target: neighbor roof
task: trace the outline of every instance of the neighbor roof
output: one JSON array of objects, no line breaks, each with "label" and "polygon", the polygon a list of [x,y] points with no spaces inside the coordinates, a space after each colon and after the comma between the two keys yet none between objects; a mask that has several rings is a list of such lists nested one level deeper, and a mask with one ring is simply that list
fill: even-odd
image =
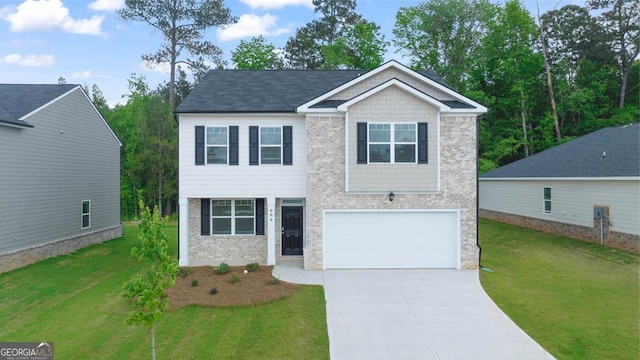
[{"label": "neighbor roof", "polygon": [[621,126],[605,128],[523,159],[517,161],[481,175],[480,179],[509,178],[545,178],[560,177],[564,178],[579,177],[635,177],[640,176],[640,123]]},{"label": "neighbor roof", "polygon": [[28,127],[34,126],[20,119],[26,115],[78,86],[71,84],[0,84],[0,122],[12,125]]},{"label": "neighbor roof", "polygon": [[[334,89],[369,71],[367,70],[225,70],[210,70],[207,74],[176,109],[176,113],[235,113],[296,112],[297,107]],[[422,70],[419,73],[438,83],[447,86],[442,79],[432,71]],[[327,106],[329,102],[323,102],[322,106]],[[336,102],[330,105],[340,104]]]}]

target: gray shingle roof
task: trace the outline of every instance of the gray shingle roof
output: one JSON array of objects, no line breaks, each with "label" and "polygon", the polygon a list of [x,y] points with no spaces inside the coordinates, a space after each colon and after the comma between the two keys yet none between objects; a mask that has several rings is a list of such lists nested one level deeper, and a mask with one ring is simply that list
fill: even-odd
[{"label": "gray shingle roof", "polygon": [[[297,107],[325,93],[346,83],[367,72],[366,70],[226,70],[210,70],[178,107],[175,113],[246,113],[269,112],[295,112]],[[431,71],[422,70],[417,72],[447,87],[441,78]]]},{"label": "gray shingle roof", "polygon": [[19,119],[34,110],[78,86],[71,84],[0,84],[0,122],[19,126],[32,127],[32,125]]},{"label": "gray shingle roof", "polygon": [[480,179],[503,178],[569,177],[615,177],[640,176],[640,123],[629,125],[605,128],[517,161],[481,175]]}]

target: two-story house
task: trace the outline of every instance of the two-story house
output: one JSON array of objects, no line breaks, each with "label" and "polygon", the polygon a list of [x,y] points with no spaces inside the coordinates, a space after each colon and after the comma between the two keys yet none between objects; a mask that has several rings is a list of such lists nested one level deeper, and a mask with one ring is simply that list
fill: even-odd
[{"label": "two-story house", "polygon": [[486,108],[451,89],[434,72],[416,71],[394,61],[390,61],[371,71],[345,70],[310,71],[292,70],[245,71],[241,70],[211,70],[176,110],[179,132],[179,265],[244,264],[254,262],[270,264],[293,259],[303,264],[305,269],[354,268],[478,268],[476,188],[476,140],[477,118]]}]

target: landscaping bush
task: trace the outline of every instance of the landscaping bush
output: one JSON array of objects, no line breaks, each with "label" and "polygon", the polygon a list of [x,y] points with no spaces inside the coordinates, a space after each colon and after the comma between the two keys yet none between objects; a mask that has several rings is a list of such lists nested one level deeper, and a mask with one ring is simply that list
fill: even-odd
[{"label": "landscaping bush", "polygon": [[229,272],[230,270],[229,265],[226,263],[221,263],[220,265],[216,267],[214,271],[218,274],[223,275]]},{"label": "landscaping bush", "polygon": [[261,264],[253,262],[255,263],[250,263],[246,265],[246,270],[249,272],[256,273],[258,270]]},{"label": "landscaping bush", "polygon": [[198,285],[198,280],[196,279],[192,279],[191,286],[193,287],[197,287]]},{"label": "landscaping bush", "polygon": [[237,274],[233,274],[230,279],[229,282],[232,284],[234,284],[240,281],[240,280]]},{"label": "landscaping bush", "polygon": [[190,273],[190,269],[187,267],[179,267],[178,270],[178,275],[183,278],[187,277]]}]

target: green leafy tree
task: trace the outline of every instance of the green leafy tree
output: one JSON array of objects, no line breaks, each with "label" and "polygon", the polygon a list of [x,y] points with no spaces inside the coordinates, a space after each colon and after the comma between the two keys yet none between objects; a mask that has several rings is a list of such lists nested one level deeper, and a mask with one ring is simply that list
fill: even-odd
[{"label": "green leafy tree", "polygon": [[242,40],[235,50],[231,53],[231,59],[237,69],[250,70],[275,69],[280,69],[284,67],[284,61],[273,44],[267,43],[264,37],[261,35],[258,37],[254,37],[249,41]]},{"label": "green leafy tree", "polygon": [[640,2],[637,0],[593,0],[588,2],[591,9],[604,10],[599,17],[599,21],[603,24],[610,37],[611,46],[616,55],[617,60],[617,64],[620,80],[620,85],[618,107],[623,109],[625,102],[628,82],[633,64],[640,54]]},{"label": "green leafy tree", "polygon": [[140,201],[140,218],[138,238],[141,246],[132,248],[131,255],[141,266],[137,274],[123,285],[123,297],[130,300],[134,308],[129,314],[126,320],[127,325],[143,326],[151,330],[152,352],[152,358],[156,359],[155,338],[155,324],[168,308],[167,290],[174,284],[178,269],[178,261],[168,254],[168,238],[163,231],[167,218],[161,218],[157,206],[152,212]]},{"label": "green leafy tree", "polygon": [[382,64],[388,43],[380,32],[380,27],[371,22],[360,23],[348,28],[345,32],[345,36],[337,39],[333,45],[327,45],[322,48],[323,56],[325,60],[325,67],[330,68],[367,69],[372,69]]},{"label": "green leafy tree", "polygon": [[371,68],[373,63],[380,64],[387,45],[376,23],[368,22],[359,14],[355,12],[356,0],[312,0],[315,7],[315,12],[322,15],[319,19],[314,20],[297,30],[295,35],[288,40],[285,49],[285,57],[289,67],[298,69]]},{"label": "green leafy tree", "polygon": [[396,15],[396,22],[393,30],[394,38],[393,42],[402,54],[409,58],[411,66],[418,68],[430,68],[440,75],[450,86],[460,92],[465,92],[472,89],[472,85],[468,83],[469,71],[475,68],[481,46],[481,42],[487,31],[487,22],[495,15],[497,6],[492,4],[487,0],[433,0],[409,7],[401,7]]},{"label": "green leafy tree", "polygon": [[[174,100],[176,69],[177,64],[185,64],[194,72],[197,78],[206,72],[210,63],[222,65],[222,50],[210,41],[204,40],[207,30],[213,27],[222,27],[238,21],[231,14],[230,9],[225,6],[223,0],[125,0],[125,7],[117,12],[124,21],[139,21],[144,22],[163,35],[163,42],[159,50],[152,54],[142,55],[142,59],[149,64],[168,64],[170,68],[169,93],[169,110],[174,110]],[[189,58],[181,58],[183,52],[193,55]]]}]

